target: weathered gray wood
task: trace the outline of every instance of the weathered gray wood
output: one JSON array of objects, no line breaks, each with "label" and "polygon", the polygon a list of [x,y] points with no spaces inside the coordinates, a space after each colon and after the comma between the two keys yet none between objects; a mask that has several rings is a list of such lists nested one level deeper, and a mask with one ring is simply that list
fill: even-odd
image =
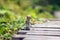
[{"label": "weathered gray wood", "polygon": [[22,40],[29,35],[13,35],[12,40]]},{"label": "weathered gray wood", "polygon": [[20,30],[16,33],[19,34],[25,34],[30,31],[28,30]]},{"label": "weathered gray wood", "polygon": [[[30,31],[26,30],[20,30],[18,31],[19,35],[14,35],[12,39],[15,40],[60,40],[60,21],[52,21],[50,22],[45,23],[41,24],[36,24],[31,26],[33,27],[30,27]],[[28,25],[26,25],[26,27],[30,26]],[[28,24],[28,22],[26,23]],[[20,36],[20,34],[21,34],[21,35]],[[22,35],[23,34],[25,35]]]},{"label": "weathered gray wood", "polygon": [[31,36],[24,39],[25,40],[60,40],[60,37],[56,37],[50,36]]},{"label": "weathered gray wood", "polygon": [[40,31],[43,30],[60,30],[60,29],[56,28],[58,29],[54,28],[43,28],[38,27],[34,28],[31,28],[29,29],[33,31],[34,30]]},{"label": "weathered gray wood", "polygon": [[[60,39],[60,37],[58,36],[48,36],[44,35],[46,36],[42,35],[44,36],[38,35],[15,35],[13,39],[14,40],[41,40],[39,39],[43,40],[46,39],[44,40],[51,39],[51,40],[54,39]],[[22,39],[22,37],[23,37],[23,38]]]},{"label": "weathered gray wood", "polygon": [[24,38],[29,35],[19,35],[21,34],[17,35],[17,34],[12,37],[17,38]]},{"label": "weathered gray wood", "polygon": [[31,31],[26,34],[35,35],[60,35],[60,31]]},{"label": "weathered gray wood", "polygon": [[60,37],[58,36],[43,36],[39,35],[41,36],[37,35],[31,35],[27,37],[23,40],[60,40]]},{"label": "weathered gray wood", "polygon": [[40,24],[30,25],[33,27],[60,27],[60,21],[49,21],[51,22],[46,22],[42,24]]}]

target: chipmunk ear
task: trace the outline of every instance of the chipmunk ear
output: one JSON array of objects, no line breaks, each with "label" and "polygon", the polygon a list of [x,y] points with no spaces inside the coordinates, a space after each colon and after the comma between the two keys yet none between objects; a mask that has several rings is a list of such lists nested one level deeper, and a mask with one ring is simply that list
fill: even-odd
[{"label": "chipmunk ear", "polygon": [[51,21],[47,18],[46,17],[46,22],[50,22]]}]

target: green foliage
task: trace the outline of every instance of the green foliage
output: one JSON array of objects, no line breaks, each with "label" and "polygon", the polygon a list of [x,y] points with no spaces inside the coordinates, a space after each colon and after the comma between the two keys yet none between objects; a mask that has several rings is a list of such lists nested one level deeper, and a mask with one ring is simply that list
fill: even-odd
[{"label": "green foliage", "polygon": [[15,14],[9,11],[6,11],[2,10],[1,12],[0,10],[0,15],[2,15],[2,17],[0,17],[0,22],[9,22],[15,20]]},{"label": "green foliage", "polygon": [[[20,17],[20,15],[18,17],[14,13],[10,11],[7,11],[7,10],[0,10],[0,15],[1,17],[0,17],[0,34],[1,36],[0,37],[2,37],[1,39],[3,39],[3,40],[8,40],[9,39],[10,40],[13,34],[15,34],[17,32],[17,30],[21,28],[21,26],[24,26],[26,24],[24,23],[25,21],[23,17]],[[3,37],[2,36],[3,36]],[[5,39],[4,39],[5,38]]]},{"label": "green foliage", "polygon": [[[0,0],[0,36],[1,38],[0,39],[5,40],[11,40],[12,35],[15,34],[16,34],[17,30],[21,29],[21,27],[25,26],[26,17],[29,15],[30,17],[31,15],[31,20],[34,20],[32,22],[38,21],[36,20],[42,18],[44,18],[42,19],[47,18],[54,18],[54,16],[49,13],[52,11],[52,5],[45,5],[48,3],[44,1],[47,1],[45,0],[26,0],[28,1],[24,0]],[[43,3],[45,6],[42,5],[42,1]],[[40,11],[43,10],[42,12]]]},{"label": "green foliage", "polygon": [[47,19],[51,18],[54,18],[54,16],[48,12],[44,12],[38,15],[40,16],[37,17],[42,18],[49,18]]}]

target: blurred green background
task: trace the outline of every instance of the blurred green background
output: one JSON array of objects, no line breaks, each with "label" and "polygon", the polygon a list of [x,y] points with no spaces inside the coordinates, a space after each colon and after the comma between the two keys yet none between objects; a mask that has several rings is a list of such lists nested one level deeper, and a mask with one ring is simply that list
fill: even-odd
[{"label": "blurred green background", "polygon": [[[51,17],[53,18],[52,16],[49,16],[50,15],[54,13],[52,12],[53,10],[59,10],[59,4],[58,3],[59,3],[59,1],[57,2],[55,0],[52,1],[52,0],[0,0],[0,10],[9,10],[9,11],[13,11],[15,14],[19,15],[20,14],[20,15],[27,16],[27,15],[31,15],[32,16],[32,15],[35,15],[40,17],[42,15],[42,16],[44,16],[43,18],[47,17],[47,18],[51,18]],[[45,14],[46,11],[48,14]],[[38,14],[41,14],[41,15]],[[48,16],[45,15],[48,15]],[[48,15],[48,14],[50,14]],[[58,5],[57,4],[58,4]],[[42,13],[42,14],[41,13]]]},{"label": "blurred green background", "polygon": [[[0,10],[9,10],[9,11],[13,11],[16,14],[19,15],[19,14],[26,17],[27,15],[30,15],[33,16],[34,15],[34,17],[38,18],[38,17],[40,18],[40,17],[42,17],[42,18],[53,18],[53,11],[55,11],[55,10],[60,10],[60,5],[59,4],[60,4],[59,0],[57,1],[56,0],[0,0]],[[40,14],[42,14],[40,15]],[[41,16],[42,15],[42,16]],[[36,16],[37,16],[37,17]]]},{"label": "blurred green background", "polygon": [[0,40],[11,40],[13,34],[17,34],[15,33],[24,26],[25,26],[26,22],[25,24],[26,18],[28,15],[31,16],[31,23],[36,24],[34,23],[38,23],[38,21],[41,22],[43,22],[45,18],[46,19],[54,19],[55,18],[54,13],[54,11],[60,11],[60,0],[0,0]]}]

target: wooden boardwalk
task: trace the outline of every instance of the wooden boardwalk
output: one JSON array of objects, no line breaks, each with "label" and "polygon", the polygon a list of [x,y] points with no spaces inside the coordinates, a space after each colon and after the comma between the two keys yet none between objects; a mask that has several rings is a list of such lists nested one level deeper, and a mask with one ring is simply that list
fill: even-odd
[{"label": "wooden boardwalk", "polygon": [[[27,30],[19,30],[18,33],[20,34],[14,35],[12,40],[60,40],[60,21],[55,21],[57,22],[53,21],[51,22],[48,24],[49,23],[41,24],[32,25],[32,28],[31,26],[29,31]],[[22,35],[22,33],[23,33],[23,34]]]}]

